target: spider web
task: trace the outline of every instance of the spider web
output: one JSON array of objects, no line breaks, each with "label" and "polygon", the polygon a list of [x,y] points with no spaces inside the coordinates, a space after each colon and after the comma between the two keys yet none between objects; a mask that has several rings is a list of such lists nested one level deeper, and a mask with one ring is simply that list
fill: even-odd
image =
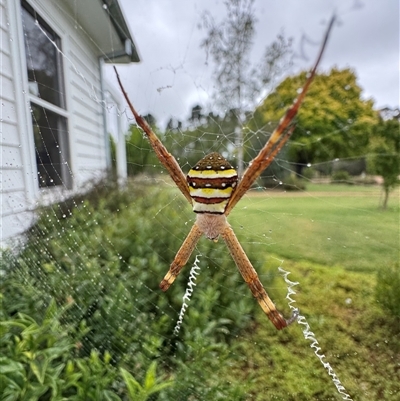
[{"label": "spider web", "polygon": [[[296,191],[301,184],[286,173],[294,168],[282,154],[265,176],[237,206],[229,220],[267,291],[280,310],[288,317],[292,307],[299,307],[303,318],[283,331],[277,332],[259,308],[240,276],[224,244],[201,240],[186,267],[168,292],[162,293],[157,287],[195,219],[188,205],[149,149],[147,139],[139,132],[128,140],[128,173],[132,174],[118,193],[115,178],[82,182],[79,190],[72,190],[69,175],[74,181],[69,156],[62,155],[63,170],[51,162],[48,168],[56,170],[58,181],[41,189],[37,222],[4,259],[4,321],[21,311],[40,322],[53,298],[60,311],[58,333],[64,333],[74,345],[73,358],[89,358],[95,351],[106,367],[110,383],[107,390],[129,400],[119,368],[125,369],[143,385],[151,385],[151,363],[157,362],[157,383],[175,382],[146,400],[235,400],[370,399],[384,395],[394,401],[400,390],[395,378],[385,381],[382,366],[375,373],[354,371],[354,366],[366,367],[371,363],[353,331],[362,327],[367,331],[383,319],[378,310],[361,317],[356,316],[365,307],[363,298],[372,298],[371,277],[374,262],[387,265],[395,261],[398,250],[395,240],[381,241],[382,227],[352,226],[343,221],[343,216],[360,215],[362,219],[376,221],[372,217],[382,195],[378,187],[350,190],[350,186],[330,190],[321,171],[336,162],[332,159],[303,169],[304,191]],[[154,5],[139,4],[132,30],[143,57],[142,65],[117,66],[133,104],[141,114],[152,114],[156,120],[156,131],[186,173],[193,161],[225,145],[225,157],[236,163],[236,132],[220,119],[223,110],[216,111],[211,122],[218,128],[212,132],[201,119],[213,109],[211,67],[193,68],[205,60],[199,42],[198,20],[202,7],[182,7],[182,17],[173,9],[162,9],[171,19],[167,28]],[[90,71],[68,55],[51,37],[49,41],[61,57],[64,69],[68,68],[80,80],[82,97],[89,95],[108,115],[108,130],[116,142],[118,129],[127,130],[133,120],[123,102],[118,107],[111,96],[103,100],[90,85]],[[180,41],[165,46],[165,51],[173,54],[173,64],[165,63],[161,49],[156,63],[147,67],[153,45],[143,46],[149,20],[169,38],[176,27]],[[297,58],[288,75],[311,65],[318,46],[307,45],[297,30],[294,47]],[[272,131],[268,126],[247,131],[244,143],[245,167]],[[384,356],[379,363],[384,366],[391,359],[390,371],[398,377],[398,355],[393,355],[393,338],[382,328],[382,337],[376,346]],[[42,121],[51,125],[52,113],[45,113],[42,120],[33,119],[33,126],[39,136],[43,130]],[[190,108],[202,104],[203,117],[190,120]],[[376,250],[373,260],[359,259],[351,254],[361,255],[372,247]],[[307,35],[317,44],[321,34],[321,24]],[[393,194],[390,215],[381,219],[388,222],[398,211]],[[179,18],[192,19],[187,32],[179,23]],[[115,82],[111,69],[106,65],[105,74],[109,81]],[[269,13],[257,2],[257,10],[264,19]],[[265,40],[258,37],[254,53],[261,49]],[[328,19],[329,14],[325,9],[314,20]],[[120,1],[128,16],[131,12],[129,2]],[[377,380],[386,382],[377,391],[372,388]],[[215,14],[221,12],[223,4],[212,5]],[[307,173],[312,168],[317,172],[316,178]],[[50,156],[51,150],[45,148],[41,154]],[[305,230],[292,229],[293,225],[302,225]],[[347,12],[340,10],[345,25]],[[110,354],[110,365],[106,364],[106,353]]]}]

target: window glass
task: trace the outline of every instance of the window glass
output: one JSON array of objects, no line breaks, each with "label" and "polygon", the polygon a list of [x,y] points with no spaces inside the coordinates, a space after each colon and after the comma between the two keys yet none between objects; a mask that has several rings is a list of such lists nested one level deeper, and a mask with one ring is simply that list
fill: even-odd
[{"label": "window glass", "polygon": [[65,118],[42,107],[32,104],[32,122],[36,154],[36,158],[38,173],[39,186],[44,187],[60,185],[70,188],[71,180],[69,162],[67,122]]},{"label": "window glass", "polygon": [[[61,58],[57,48],[61,50],[61,40],[55,33],[27,2],[23,0],[21,10],[26,56],[28,81],[29,87],[31,111],[39,187],[63,186],[67,188],[72,188],[72,177],[70,171],[69,144],[67,119],[62,115],[58,114],[51,106],[53,105],[64,108],[65,103],[63,89],[63,82]],[[38,98],[50,104],[48,108],[38,104]]]},{"label": "window glass", "polygon": [[25,48],[26,53],[27,69],[30,93],[57,106],[64,108],[64,98],[62,81],[61,60],[59,53],[54,45],[55,43],[59,49],[61,45],[60,39],[54,32],[26,2],[22,2],[22,7],[21,9]]}]

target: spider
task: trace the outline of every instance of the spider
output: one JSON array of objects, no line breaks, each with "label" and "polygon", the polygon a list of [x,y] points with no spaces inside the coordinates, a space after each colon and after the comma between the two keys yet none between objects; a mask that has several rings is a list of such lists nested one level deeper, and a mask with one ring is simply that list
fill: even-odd
[{"label": "spider", "polygon": [[298,97],[287,111],[265,145],[258,154],[251,162],[240,180],[236,171],[226,159],[216,152],[208,154],[197,163],[185,176],[175,158],[171,155],[146,122],[135,110],[121,82],[116,68],[114,68],[120,88],[137,123],[144,132],[148,139],[159,160],[164,166],[179,189],[191,205],[197,216],[196,220],[170,266],[169,270],[160,284],[161,291],[167,291],[189,259],[198,241],[202,235],[211,240],[216,241],[220,236],[224,240],[234,261],[244,280],[257,300],[262,309],[278,330],[282,329],[297,319],[298,311],[294,311],[293,315],[288,320],[279,312],[265,290],[256,272],[227,220],[227,216],[260,175],[270,164],[290,137],[295,127],[292,123],[312,81],[323,53],[334,21],[334,16],[328,26],[319,55]]}]

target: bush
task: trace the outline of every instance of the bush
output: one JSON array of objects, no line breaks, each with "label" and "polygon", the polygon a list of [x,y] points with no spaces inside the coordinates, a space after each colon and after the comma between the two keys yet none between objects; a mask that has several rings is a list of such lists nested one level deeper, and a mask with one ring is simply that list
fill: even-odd
[{"label": "bush", "polygon": [[282,187],[284,190],[291,191],[301,191],[306,190],[306,184],[304,180],[294,175],[290,175],[283,180]]},{"label": "bush", "polygon": [[394,265],[379,269],[377,277],[376,298],[379,304],[388,312],[394,317],[400,318],[400,272],[399,263],[394,264]]},{"label": "bush", "polygon": [[[145,386],[141,386],[130,373],[123,369],[119,372],[111,363],[112,357],[107,351],[102,355],[93,349],[88,357],[78,357],[78,344],[74,343],[69,327],[62,324],[60,319],[66,312],[71,305],[67,305],[59,310],[52,299],[40,323],[28,315],[20,313],[8,319],[0,321],[1,335],[0,379],[1,385],[0,395],[2,400],[74,400],[78,401],[83,400],[121,400],[120,395],[126,400],[147,400],[149,395],[162,390],[171,385],[172,381],[156,382],[155,371],[156,367],[154,362],[147,371]],[[137,384],[134,391],[132,388],[133,383]]]},{"label": "bush", "polygon": [[[216,385],[214,376],[207,377],[204,372],[215,372],[229,354],[229,342],[247,327],[258,307],[236,269],[223,243],[201,240],[197,249],[202,255],[200,264],[204,272],[198,280],[192,303],[185,316],[185,323],[177,339],[172,336],[194,256],[171,288],[165,293],[160,292],[158,285],[167,270],[189,229],[193,215],[183,200],[167,187],[157,188],[141,186],[130,187],[122,192],[103,184],[86,195],[43,209],[37,222],[28,233],[28,240],[18,255],[9,257],[2,267],[4,274],[0,289],[4,295],[2,320],[23,314],[37,322],[41,321],[44,312],[54,298],[57,305],[69,305],[59,319],[61,333],[68,338],[68,349],[63,350],[61,364],[67,365],[68,353],[81,361],[91,359],[95,350],[97,355],[109,355],[110,376],[116,377],[119,367],[129,370],[134,366],[138,382],[144,381],[148,364],[158,359],[161,372],[173,372],[179,385],[164,390],[166,399],[178,399],[177,395],[187,394],[187,400],[195,387],[201,400],[230,399],[240,391],[234,386]],[[205,267],[218,265],[208,275]],[[220,283],[230,291],[219,292]],[[248,293],[247,297],[237,297],[236,293]],[[254,267],[260,269],[262,261]],[[201,358],[189,357],[202,354]],[[218,348],[218,358],[214,357]]]},{"label": "bush", "polygon": [[350,176],[348,172],[344,170],[341,170],[334,172],[331,177],[331,183],[336,183],[340,182],[350,184],[352,183],[350,179]]},{"label": "bush", "polygon": [[303,178],[308,180],[309,181],[313,179],[318,176],[318,173],[316,169],[315,168],[306,166],[302,171],[302,176]]}]

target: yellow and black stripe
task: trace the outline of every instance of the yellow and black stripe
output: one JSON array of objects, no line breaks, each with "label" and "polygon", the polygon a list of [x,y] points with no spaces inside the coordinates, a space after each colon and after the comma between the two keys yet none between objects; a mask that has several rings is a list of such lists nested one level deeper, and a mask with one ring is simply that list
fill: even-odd
[{"label": "yellow and black stripe", "polygon": [[218,153],[214,152],[209,154],[199,161],[189,172],[187,176],[187,180],[189,187],[190,195],[193,200],[193,212],[200,213],[223,214],[227,204],[238,182],[238,178],[236,170],[231,166],[229,162]]}]

